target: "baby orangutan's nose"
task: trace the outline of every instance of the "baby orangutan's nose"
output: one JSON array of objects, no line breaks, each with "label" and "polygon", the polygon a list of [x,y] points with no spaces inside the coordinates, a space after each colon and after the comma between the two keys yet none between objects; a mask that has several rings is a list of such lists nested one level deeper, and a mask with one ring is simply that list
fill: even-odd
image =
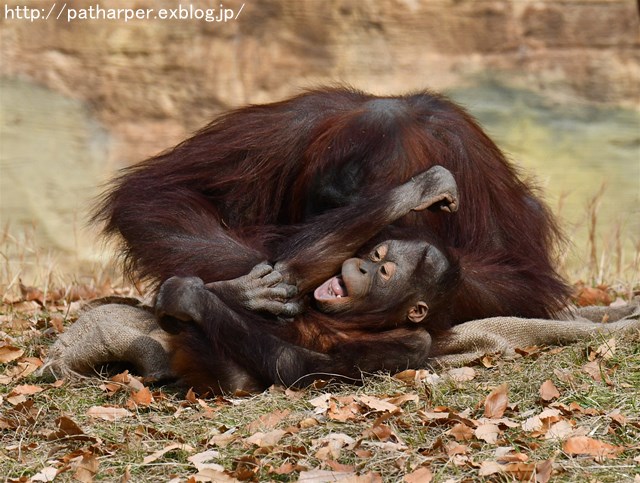
[{"label": "baby orangutan's nose", "polygon": [[345,274],[353,276],[356,274],[367,275],[368,271],[365,263],[362,259],[356,258],[352,258],[347,260],[343,263],[342,270],[342,274],[345,275]]},{"label": "baby orangutan's nose", "polygon": [[368,271],[366,266],[365,265],[362,260],[359,260],[358,263],[358,269],[362,275],[367,275]]}]

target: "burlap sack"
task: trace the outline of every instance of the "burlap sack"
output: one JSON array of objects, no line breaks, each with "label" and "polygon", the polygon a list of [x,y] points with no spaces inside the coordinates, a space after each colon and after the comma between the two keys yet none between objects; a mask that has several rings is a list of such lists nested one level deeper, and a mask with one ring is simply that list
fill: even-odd
[{"label": "burlap sack", "polygon": [[[58,378],[91,374],[102,365],[114,362],[125,362],[135,367],[138,373],[144,377],[163,380],[171,378],[167,348],[167,335],[158,325],[150,309],[129,299],[97,306],[87,311],[59,337],[50,349],[48,357],[40,371],[40,375],[52,375]],[[619,334],[640,331],[640,298],[620,307],[588,307],[565,312],[560,320],[525,319],[514,317],[498,317],[473,321],[457,326],[445,336],[434,338],[432,346],[432,361],[436,364],[451,366],[466,364],[486,354],[513,354],[515,349],[535,345],[563,345],[590,338],[598,334]]]},{"label": "burlap sack", "polygon": [[110,363],[125,363],[134,367],[137,373],[147,378],[156,380],[171,379],[167,333],[160,328],[152,311],[134,299],[123,298],[114,303],[103,304],[99,301],[93,302],[82,314],[77,321],[61,334],[49,350],[47,359],[38,372],[41,377],[70,378],[95,374],[103,366]]},{"label": "burlap sack", "polygon": [[432,356],[435,362],[445,365],[464,365],[484,355],[497,353],[507,355],[515,354],[515,349],[536,345],[565,345],[591,338],[599,334],[620,334],[640,331],[640,300],[636,299],[630,303],[619,307],[587,307],[565,311],[561,320],[527,319],[514,317],[497,317],[467,322],[454,328],[450,336],[434,340],[432,348]]}]

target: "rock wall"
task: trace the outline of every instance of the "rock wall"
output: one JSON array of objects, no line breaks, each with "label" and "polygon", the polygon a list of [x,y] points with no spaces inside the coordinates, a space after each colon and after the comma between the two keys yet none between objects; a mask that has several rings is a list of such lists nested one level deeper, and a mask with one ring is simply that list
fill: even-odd
[{"label": "rock wall", "polygon": [[[216,2],[196,0],[154,1],[70,1],[56,6],[45,19],[54,2],[24,0],[6,3],[0,17],[2,140],[0,165],[3,176],[0,215],[17,226],[33,223],[42,228],[48,245],[87,257],[95,251],[89,242],[93,234],[79,235],[88,198],[96,193],[95,187],[119,168],[173,145],[222,110],[248,103],[266,102],[289,96],[308,86],[340,82],[378,93],[395,93],[427,87],[442,90],[490,79],[533,90],[559,102],[570,100],[640,108],[640,34],[636,2],[629,0],[260,0]],[[213,7],[215,16],[229,11],[238,17],[221,22],[190,18],[158,19],[161,7],[180,15]],[[106,18],[124,8],[151,10],[147,18],[130,20]]]}]

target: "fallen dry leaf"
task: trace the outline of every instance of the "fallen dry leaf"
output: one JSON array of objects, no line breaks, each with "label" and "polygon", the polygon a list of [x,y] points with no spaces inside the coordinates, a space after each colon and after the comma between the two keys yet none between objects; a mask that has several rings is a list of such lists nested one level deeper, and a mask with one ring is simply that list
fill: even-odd
[{"label": "fallen dry leaf", "polygon": [[12,391],[7,395],[7,402],[14,406],[23,402],[27,401],[27,396],[31,396],[45,390],[39,386],[35,386],[27,384],[23,385],[14,387]]},{"label": "fallen dry leaf", "polygon": [[392,438],[398,439],[391,427],[387,425],[383,424],[378,424],[363,432],[363,438],[371,438],[376,439],[380,441],[387,441]]},{"label": "fallen dry leaf", "polygon": [[15,312],[20,313],[23,317],[26,316],[40,314],[42,311],[42,305],[35,301],[21,301],[23,302],[12,303],[13,308]]},{"label": "fallen dry leaf", "polygon": [[76,470],[74,474],[74,479],[83,483],[90,483],[94,481],[94,477],[98,471],[99,463],[97,456],[90,452],[85,452],[82,456],[77,463]]},{"label": "fallen dry leaf", "polygon": [[566,369],[557,368],[553,370],[553,371],[556,377],[561,381],[567,383],[571,383],[575,380],[575,376],[571,371]]},{"label": "fallen dry leaf", "polygon": [[227,432],[220,434],[215,435],[211,437],[207,444],[211,446],[216,446],[222,448],[226,447],[232,442],[239,438],[233,431],[227,431]]},{"label": "fallen dry leaf", "polygon": [[129,380],[127,384],[128,388],[129,388],[135,391],[140,391],[145,388],[144,384],[141,379],[142,378],[136,377],[138,376],[131,375]]},{"label": "fallen dry leaf", "polygon": [[314,418],[310,417],[302,420],[298,423],[298,427],[301,429],[307,429],[313,427],[314,427],[320,424],[318,420]]},{"label": "fallen dry leaf", "polygon": [[357,468],[353,465],[351,465],[343,464],[333,460],[327,460],[323,463],[332,469],[331,470],[338,472],[354,472]]},{"label": "fallen dry leaf", "polygon": [[301,465],[290,462],[285,462],[277,468],[271,470],[268,472],[278,475],[288,475],[296,471],[305,471],[309,469]]},{"label": "fallen dry leaf", "polygon": [[595,354],[603,359],[610,359],[614,356],[616,349],[616,338],[611,338],[606,342],[602,344],[596,349]]},{"label": "fallen dry leaf", "polygon": [[56,333],[60,334],[64,332],[64,317],[58,314],[54,314],[56,315],[52,315],[49,322],[54,329]]},{"label": "fallen dry leaf", "polygon": [[384,442],[380,441],[372,441],[367,441],[367,446],[370,447],[376,448],[381,451],[387,452],[397,455],[405,451],[409,448],[405,443],[401,442],[397,442],[388,441]]},{"label": "fallen dry leaf", "polygon": [[287,432],[283,430],[274,430],[267,433],[259,432],[254,433],[253,435],[245,439],[245,442],[250,445],[254,445],[263,448],[270,447],[274,447]]},{"label": "fallen dry leaf", "polygon": [[8,396],[15,395],[31,395],[36,394],[44,390],[42,387],[34,385],[19,385],[14,388]]},{"label": "fallen dry leaf", "polygon": [[34,357],[23,357],[16,365],[8,368],[0,378],[0,384],[9,384],[10,382],[19,380],[28,376],[35,372],[43,363],[41,359]]},{"label": "fallen dry leaf", "polygon": [[515,479],[519,481],[531,481],[531,479],[536,470],[536,464],[534,463],[515,462],[504,465],[503,471]]},{"label": "fallen dry leaf", "polygon": [[110,382],[111,381],[117,384],[121,384],[135,391],[140,391],[145,387],[141,380],[135,376],[131,375],[127,369],[121,373],[117,374],[110,378]]},{"label": "fallen dry leaf", "polygon": [[536,483],[546,483],[550,481],[552,475],[553,469],[553,460],[545,460],[540,462],[536,464],[536,480],[535,478]]},{"label": "fallen dry leaf", "polygon": [[182,442],[184,441],[178,436],[174,433],[170,431],[162,431],[157,429],[152,426],[139,425],[135,428],[134,433],[135,435],[141,438],[146,438],[150,437],[155,440],[163,440],[167,439],[176,440]]},{"label": "fallen dry leaf", "polygon": [[424,369],[417,370],[409,369],[396,374],[392,377],[399,380],[408,385],[414,386],[421,384],[425,382],[432,385],[436,384],[440,381],[441,377],[429,371]]},{"label": "fallen dry leaf", "polygon": [[129,402],[131,403],[128,407],[134,408],[137,406],[148,407],[153,401],[153,397],[151,392],[148,387],[144,387],[138,391],[134,391],[131,395]]},{"label": "fallen dry leaf", "polygon": [[[20,404],[27,401],[28,397],[24,395],[7,395],[6,400],[10,404],[16,406],[14,405]],[[2,402],[1,399],[0,402]]]},{"label": "fallen dry leaf", "polygon": [[595,305],[608,305],[613,301],[607,290],[606,286],[601,285],[597,287],[591,287],[587,286],[582,282],[578,282],[576,285],[577,292],[575,298],[576,303],[581,307]]},{"label": "fallen dry leaf", "polygon": [[418,410],[416,414],[418,415],[425,425],[430,426],[449,425],[460,421],[452,418],[449,412],[429,412]]},{"label": "fallen dry leaf", "polygon": [[542,352],[542,348],[536,345],[532,346],[521,348],[516,347],[515,350],[516,353],[521,355],[524,357],[531,357],[531,356],[540,354]]},{"label": "fallen dry leaf", "polygon": [[34,325],[34,323],[30,321],[23,318],[19,318],[15,318],[9,319],[8,323],[3,323],[0,319],[0,324],[14,332],[25,332],[30,330]]},{"label": "fallen dry leaf", "polygon": [[524,462],[528,461],[529,457],[523,453],[515,452],[515,448],[511,446],[501,447],[496,448],[495,453],[496,458],[498,462],[502,463],[519,462]]},{"label": "fallen dry leaf", "polygon": [[474,435],[473,429],[462,423],[457,423],[449,430],[449,434],[450,434],[458,441],[463,441],[472,439]]},{"label": "fallen dry leaf", "polygon": [[481,462],[479,472],[478,471],[479,476],[489,476],[498,473],[502,473],[503,469],[502,465],[495,461],[486,460]]},{"label": "fallen dry leaf", "polygon": [[130,465],[127,465],[124,470],[124,472],[121,477],[119,483],[129,483],[131,480],[131,469]]},{"label": "fallen dry leaf", "polygon": [[382,483],[381,477],[376,473],[370,472],[363,475],[358,475],[353,472],[339,472],[323,470],[311,470],[301,472],[297,481],[301,483],[328,483],[337,481],[343,483]]},{"label": "fallen dry leaf", "polygon": [[532,432],[531,436],[536,437],[545,434],[551,425],[561,420],[560,411],[554,408],[547,408],[538,415],[533,416],[525,420],[521,425],[523,430],[528,432]]},{"label": "fallen dry leaf", "polygon": [[186,459],[193,464],[199,472],[207,469],[222,472],[224,471],[224,467],[220,464],[214,463],[210,460],[220,460],[220,452],[213,450],[202,452],[191,456]]},{"label": "fallen dry leaf", "polygon": [[625,415],[621,414],[620,409],[615,409],[615,410],[605,415],[613,420],[611,421],[620,426],[624,426],[628,423],[628,419]]},{"label": "fallen dry leaf", "polygon": [[413,402],[417,404],[419,401],[419,396],[416,394],[403,394],[398,396],[390,398],[387,401],[390,403],[395,405],[399,407],[403,406],[406,402]]},{"label": "fallen dry leaf", "polygon": [[193,452],[194,448],[190,445],[177,443],[173,443],[162,449],[148,456],[143,459],[143,464],[148,464],[155,461],[160,459],[167,453],[175,450],[179,450],[187,452]]},{"label": "fallen dry leaf", "polygon": [[337,441],[329,441],[315,453],[315,457],[319,460],[323,461],[339,459],[342,449],[342,444]]},{"label": "fallen dry leaf", "polygon": [[573,402],[569,404],[569,410],[573,412],[576,412],[591,416],[598,416],[601,414],[597,409],[593,408],[584,408],[577,403]]},{"label": "fallen dry leaf", "polygon": [[486,368],[491,368],[495,366],[497,355],[484,355],[480,360],[481,364]]},{"label": "fallen dry leaf", "polygon": [[101,419],[108,421],[113,421],[127,417],[133,416],[133,413],[124,408],[112,407],[98,406],[94,406],[87,410],[86,414],[91,417]]},{"label": "fallen dry leaf", "polygon": [[371,396],[365,395],[361,395],[356,398],[371,410],[383,412],[386,411],[393,413],[400,411],[399,407],[386,401]]},{"label": "fallen dry leaf", "polygon": [[560,420],[561,414],[560,410],[559,410],[555,408],[548,408],[544,410],[538,415],[542,420],[547,420],[550,422],[555,422]]},{"label": "fallen dry leaf", "polygon": [[327,417],[334,420],[342,422],[359,418],[361,413],[361,408],[354,396],[341,396],[333,398],[329,401],[329,409],[327,412]]},{"label": "fallen dry leaf", "polygon": [[196,394],[191,387],[187,392],[184,398],[187,401],[192,404],[196,404],[198,399]]},{"label": "fallen dry leaf", "polygon": [[460,455],[469,453],[469,446],[460,444],[453,442],[446,445],[446,453],[449,457],[453,457],[457,455]]},{"label": "fallen dry leaf", "polygon": [[574,431],[574,428],[570,422],[566,420],[561,420],[551,425],[551,426],[545,435],[545,439],[558,439],[560,440],[565,439],[571,435]]},{"label": "fallen dry leaf", "polygon": [[0,348],[0,363],[6,363],[10,362],[19,358],[24,354],[24,350],[14,346],[8,345],[2,345]]},{"label": "fallen dry leaf", "polygon": [[358,458],[364,459],[368,459],[372,457],[374,453],[370,450],[358,448],[354,450],[354,452]]},{"label": "fallen dry leaf", "polygon": [[307,395],[307,391],[303,389],[292,388],[288,388],[284,390],[284,393],[290,400],[295,401],[302,399]]},{"label": "fallen dry leaf", "polygon": [[316,414],[321,414],[325,413],[329,408],[329,404],[332,396],[331,393],[325,393],[307,401],[316,408],[315,411]]},{"label": "fallen dry leaf", "polygon": [[474,433],[477,438],[483,440],[488,443],[495,444],[501,432],[498,426],[494,424],[481,424],[475,429]]},{"label": "fallen dry leaf", "polygon": [[[227,483],[239,483],[239,480],[221,471],[216,470],[209,468],[204,468],[198,472],[195,476],[190,478],[186,483],[194,483],[202,481],[204,482]],[[174,482],[177,480],[173,479],[169,482]]]},{"label": "fallen dry leaf", "polygon": [[28,301],[34,301],[40,303],[38,304],[44,305],[44,295],[42,291],[36,288],[31,286],[24,286],[20,280],[19,285],[20,290],[23,300]]},{"label": "fallen dry leaf", "polygon": [[539,391],[541,399],[545,401],[550,401],[561,396],[557,388],[551,380],[546,380],[540,387]]},{"label": "fallen dry leaf", "polygon": [[509,475],[516,480],[521,481],[531,481],[532,476],[536,471],[536,463],[527,463],[519,461],[502,464],[495,461],[482,461],[479,473],[480,476],[488,476],[500,473],[508,474]]},{"label": "fallen dry leaf", "polygon": [[405,370],[395,374],[392,377],[403,382],[407,384],[413,385],[416,381],[416,377],[417,371],[413,369],[408,369],[410,370]]},{"label": "fallen dry leaf", "polygon": [[340,456],[341,452],[343,448],[353,448],[355,444],[355,440],[346,434],[340,433],[332,433],[325,437],[314,441],[314,447],[319,447],[319,448],[315,455],[319,460],[337,460]]},{"label": "fallen dry leaf", "polygon": [[13,408],[3,412],[2,417],[0,417],[0,429],[6,429],[15,430],[22,426],[29,426],[35,424],[36,418],[40,411],[32,399],[18,404]]},{"label": "fallen dry leaf", "polygon": [[256,481],[256,475],[259,470],[260,466],[260,461],[256,457],[248,455],[239,457],[235,460],[234,469],[231,474],[239,480],[244,481],[249,481],[247,480]]},{"label": "fallen dry leaf", "polygon": [[63,416],[56,419],[56,424],[58,429],[52,432],[47,435],[47,440],[51,441],[64,438],[78,440],[96,440],[93,438],[85,435],[82,429],[72,420],[65,416]]},{"label": "fallen dry leaf", "polygon": [[500,429],[513,428],[520,426],[519,423],[512,419],[503,417],[503,418],[492,419],[484,418],[479,418],[478,421],[479,424],[490,423],[498,425]]},{"label": "fallen dry leaf", "polygon": [[112,395],[123,389],[123,385],[122,385],[118,383],[104,383],[99,386],[99,388],[103,390],[105,392],[110,395]]},{"label": "fallen dry leaf", "polygon": [[462,367],[458,368],[454,368],[447,371],[447,375],[453,380],[457,382],[465,382],[473,380],[476,376],[476,373],[474,369],[470,367]]},{"label": "fallen dry leaf", "polygon": [[30,478],[29,482],[49,482],[53,481],[57,475],[58,471],[55,467],[50,466],[44,468]]},{"label": "fallen dry leaf", "polygon": [[616,446],[585,436],[576,436],[567,439],[564,443],[562,449],[567,453],[571,455],[580,455],[591,456],[597,458],[612,458],[614,457],[625,449],[624,447]]},{"label": "fallen dry leaf", "polygon": [[586,373],[592,377],[596,382],[603,382],[603,376],[606,377],[604,369],[601,365],[601,360],[596,359],[586,364],[582,367],[582,371]]},{"label": "fallen dry leaf", "polygon": [[250,423],[245,427],[249,432],[253,433],[259,430],[268,429],[273,429],[285,419],[288,417],[291,411],[287,409],[283,410],[276,410],[269,413],[261,416],[257,419]]},{"label": "fallen dry leaf", "polygon": [[122,372],[115,375],[110,378],[110,380],[116,383],[124,384],[128,384],[131,378],[131,377],[128,370],[126,370]]},{"label": "fallen dry leaf", "polygon": [[403,481],[406,483],[430,483],[433,479],[433,474],[429,467],[421,467],[416,470],[404,476]]},{"label": "fallen dry leaf", "polygon": [[507,396],[508,387],[506,383],[494,389],[487,397],[484,404],[485,410],[485,417],[490,418],[499,418],[503,416],[508,404],[508,394]]}]

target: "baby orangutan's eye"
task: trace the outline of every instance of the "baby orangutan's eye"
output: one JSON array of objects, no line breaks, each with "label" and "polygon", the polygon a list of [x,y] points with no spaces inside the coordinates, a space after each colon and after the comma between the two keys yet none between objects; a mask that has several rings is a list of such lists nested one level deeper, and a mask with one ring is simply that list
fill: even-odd
[{"label": "baby orangutan's eye", "polygon": [[379,272],[382,278],[386,281],[390,279],[394,274],[396,269],[396,265],[395,264],[391,262],[387,262],[380,267]]},{"label": "baby orangutan's eye", "polygon": [[374,249],[370,256],[371,260],[375,262],[381,261],[386,256],[388,249],[386,245],[380,245]]}]

